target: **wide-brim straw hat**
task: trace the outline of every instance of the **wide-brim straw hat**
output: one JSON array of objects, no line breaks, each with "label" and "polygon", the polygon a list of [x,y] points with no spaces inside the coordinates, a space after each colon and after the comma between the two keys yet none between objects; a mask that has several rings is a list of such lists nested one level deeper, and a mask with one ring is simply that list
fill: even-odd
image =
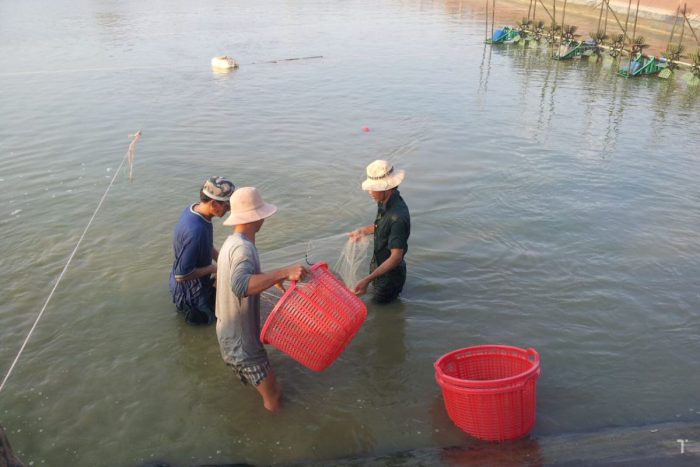
[{"label": "wide-brim straw hat", "polygon": [[396,169],[388,162],[384,160],[376,160],[368,165],[366,171],[367,178],[362,184],[362,190],[367,191],[386,191],[396,187],[402,182],[405,176],[405,171]]},{"label": "wide-brim straw hat", "polygon": [[231,211],[229,216],[222,224],[226,226],[233,226],[255,222],[270,216],[277,211],[277,207],[271,204],[264,202],[257,189],[253,187],[244,187],[236,189],[230,199],[230,207]]}]

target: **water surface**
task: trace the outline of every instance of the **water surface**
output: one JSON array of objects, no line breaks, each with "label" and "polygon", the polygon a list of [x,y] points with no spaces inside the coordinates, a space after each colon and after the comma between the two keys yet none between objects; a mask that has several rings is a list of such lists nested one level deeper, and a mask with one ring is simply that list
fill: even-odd
[{"label": "water surface", "polygon": [[[482,21],[466,6],[453,2],[251,2],[80,2],[27,0],[0,3],[0,223],[1,227],[0,368],[4,376],[125,153],[132,133],[142,128],[133,181],[118,176],[0,397],[0,419],[21,459],[35,465],[135,465],[158,459],[179,465],[233,462],[263,463],[329,459],[471,443],[447,418],[431,366],[438,357],[460,347],[495,343],[537,348],[543,361],[534,437],[680,420],[698,421],[700,239],[698,136],[700,97],[682,82],[618,79],[611,63],[552,62],[544,49],[484,48]],[[331,263],[344,245],[337,235],[373,221],[375,207],[360,187],[366,163],[385,157],[408,171],[401,190],[414,218],[408,258],[409,276],[402,302],[385,308],[369,305],[369,318],[345,354],[325,373],[312,373],[272,348],[269,354],[286,392],[286,408],[278,417],[265,415],[256,392],[241,386],[219,356],[214,328],[189,328],[174,311],[167,289],[172,229],[183,207],[195,200],[202,181],[213,173],[230,177],[238,186],[256,185],[279,209],[257,238],[266,268],[298,255],[309,240],[319,240]],[[217,54],[233,54],[243,65],[228,76],[212,73],[208,61]],[[215,220],[215,241],[220,245],[228,232]],[[270,62],[274,60],[321,55],[322,59]]]}]

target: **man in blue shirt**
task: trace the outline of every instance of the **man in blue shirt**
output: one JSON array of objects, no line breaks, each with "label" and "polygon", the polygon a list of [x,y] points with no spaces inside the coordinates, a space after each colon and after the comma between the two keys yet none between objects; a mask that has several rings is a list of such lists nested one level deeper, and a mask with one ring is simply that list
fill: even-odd
[{"label": "man in blue shirt", "polygon": [[215,320],[215,293],[214,282],[211,276],[217,272],[217,266],[212,262],[218,259],[218,252],[213,243],[213,227],[211,221],[213,217],[222,217],[230,210],[229,199],[235,188],[232,182],[220,177],[210,177],[204,184],[200,192],[200,202],[189,206],[184,210],[176,226],[173,240],[174,260],[170,278],[170,291],[177,310],[185,315],[186,322],[190,324],[212,324]]}]

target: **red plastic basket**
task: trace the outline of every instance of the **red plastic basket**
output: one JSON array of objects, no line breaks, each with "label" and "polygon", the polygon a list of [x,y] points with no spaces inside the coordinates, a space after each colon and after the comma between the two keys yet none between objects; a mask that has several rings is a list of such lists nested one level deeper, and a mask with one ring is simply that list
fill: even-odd
[{"label": "red plastic basket", "polygon": [[269,315],[261,332],[261,339],[263,343],[272,345],[305,366],[316,371],[322,371],[333,363],[345,349],[357,333],[366,318],[367,310],[364,302],[351,291],[329,271],[326,263],[317,263],[310,268],[310,279],[303,283],[293,282]]},{"label": "red plastic basket", "polygon": [[489,345],[465,348],[448,353],[435,362],[436,380],[441,387],[448,415],[456,425],[471,436],[488,441],[505,441],[525,437],[534,427],[536,412],[536,384],[541,372],[539,354],[532,348],[526,350],[509,346]]}]

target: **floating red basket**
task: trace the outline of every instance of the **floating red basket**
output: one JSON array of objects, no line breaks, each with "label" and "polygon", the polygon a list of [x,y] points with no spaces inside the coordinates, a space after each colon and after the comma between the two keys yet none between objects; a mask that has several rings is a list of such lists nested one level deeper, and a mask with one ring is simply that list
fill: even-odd
[{"label": "floating red basket", "polygon": [[364,302],[351,291],[329,271],[326,263],[317,263],[310,268],[310,279],[306,282],[292,284],[279,301],[268,317],[261,333],[262,342],[274,346],[308,368],[320,372],[329,366],[337,359],[357,333],[366,318],[367,310]]},{"label": "floating red basket", "polygon": [[436,380],[441,387],[448,415],[457,426],[470,435],[483,440],[492,441],[504,441],[517,439],[526,436],[534,427],[536,411],[536,384],[541,372],[539,354],[533,348],[528,350],[507,346],[488,345],[465,348],[448,353],[435,362]]}]

